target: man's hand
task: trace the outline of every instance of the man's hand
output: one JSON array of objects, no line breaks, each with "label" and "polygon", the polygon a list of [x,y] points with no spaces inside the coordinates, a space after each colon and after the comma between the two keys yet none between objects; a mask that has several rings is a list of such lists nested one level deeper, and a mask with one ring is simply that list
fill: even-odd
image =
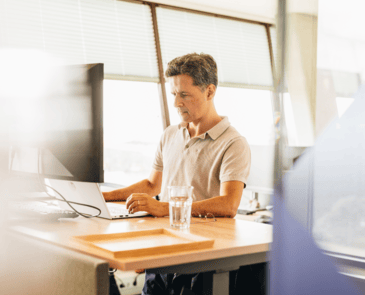
[{"label": "man's hand", "polygon": [[151,197],[147,194],[143,193],[135,193],[130,195],[127,199],[126,206],[129,212],[129,213],[133,213],[141,211],[145,211],[156,217],[161,217],[168,216],[169,214],[169,210],[168,203],[164,202],[160,202]]}]

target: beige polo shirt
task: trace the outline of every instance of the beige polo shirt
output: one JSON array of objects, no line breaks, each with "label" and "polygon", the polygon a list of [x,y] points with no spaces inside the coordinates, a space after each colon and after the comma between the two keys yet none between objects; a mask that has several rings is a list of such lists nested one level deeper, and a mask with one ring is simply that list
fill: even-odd
[{"label": "beige polo shirt", "polygon": [[230,125],[227,117],[223,117],[220,122],[204,134],[198,137],[191,138],[187,129],[187,124],[183,123],[166,128],[161,138],[160,143],[157,149],[153,166],[155,170],[163,172],[162,179],[162,184],[160,196],[161,201],[168,201],[168,192],[167,187],[172,185],[177,186],[190,185],[194,187],[194,201],[207,199],[220,195],[220,184],[229,181],[240,181],[245,183],[249,174],[251,161],[251,155],[249,146],[246,139],[238,133],[236,129]]}]

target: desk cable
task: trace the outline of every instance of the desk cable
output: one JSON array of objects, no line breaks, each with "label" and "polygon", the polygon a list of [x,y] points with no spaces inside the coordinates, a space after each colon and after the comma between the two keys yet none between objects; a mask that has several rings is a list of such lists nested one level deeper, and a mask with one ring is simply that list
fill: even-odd
[{"label": "desk cable", "polygon": [[138,277],[142,274],[144,274],[144,272],[140,272],[142,273],[137,273],[137,274],[134,279],[133,284],[135,287],[137,285],[137,281]]},{"label": "desk cable", "polygon": [[[71,209],[76,213],[85,218],[89,218],[98,217],[101,213],[101,209],[91,205],[71,201],[67,201],[65,197],[55,189],[52,187],[44,183],[44,178],[43,180],[41,179],[42,175],[40,172],[40,150],[39,148],[38,155],[38,165],[37,170],[38,179],[44,190],[47,195],[52,198],[58,201],[66,202]],[[71,204],[73,204],[87,207],[98,210],[99,211],[97,214],[93,215],[82,213],[75,209]],[[59,199],[49,194],[47,188],[51,189],[52,190],[62,198],[62,200]]]},{"label": "desk cable", "polygon": [[[52,197],[56,200],[59,201],[66,202],[73,211],[82,216],[86,218],[90,218],[97,217],[101,214],[101,210],[97,207],[90,205],[66,200],[61,193],[60,194],[57,190],[50,186],[43,183],[42,183],[45,188],[47,188],[51,189],[56,193],[63,199],[61,200],[56,198],[48,193],[46,189],[45,190],[48,196]],[[84,213],[82,213],[75,209],[71,204],[73,204],[88,207],[95,209],[99,211],[99,213],[92,215]]]}]

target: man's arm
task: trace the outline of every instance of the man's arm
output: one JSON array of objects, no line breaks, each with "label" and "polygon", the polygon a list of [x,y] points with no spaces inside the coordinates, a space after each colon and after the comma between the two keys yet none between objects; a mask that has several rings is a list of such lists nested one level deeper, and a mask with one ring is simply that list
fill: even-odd
[{"label": "man's arm", "polygon": [[[209,213],[213,214],[216,218],[220,216],[233,218],[236,214],[242,195],[244,184],[239,181],[229,181],[221,184],[220,193],[222,195],[201,201],[193,202],[192,207],[192,215],[197,216],[200,214],[204,216]],[[134,193],[129,196],[126,203],[128,210],[132,213],[140,211],[146,211],[155,216],[159,217],[168,216],[169,214],[169,202],[159,202],[143,193]]]},{"label": "man's arm", "polygon": [[228,181],[221,184],[220,189],[220,196],[215,197],[205,200],[193,202],[192,207],[192,215],[197,216],[200,214],[204,216],[209,213],[213,214],[216,218],[220,216],[233,218],[236,214],[240,203],[243,190],[244,186],[244,183],[240,181]]},{"label": "man's arm", "polygon": [[137,183],[131,185],[127,187],[108,192],[103,192],[103,195],[106,201],[120,201],[125,200],[131,195],[135,193],[143,194],[147,196],[152,197],[160,193],[161,189],[162,177],[162,172],[153,169],[148,179],[145,179]]}]

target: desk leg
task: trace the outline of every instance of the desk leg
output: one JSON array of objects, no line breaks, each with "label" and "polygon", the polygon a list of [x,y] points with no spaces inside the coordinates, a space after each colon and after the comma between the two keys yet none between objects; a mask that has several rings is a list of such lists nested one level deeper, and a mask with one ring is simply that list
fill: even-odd
[{"label": "desk leg", "polygon": [[228,270],[217,270],[212,272],[208,272],[202,273],[203,279],[203,291],[202,295],[229,295],[230,285],[229,287],[230,279],[230,271],[235,270],[237,269],[230,269]]},{"label": "desk leg", "polygon": [[229,295],[229,271],[219,271],[221,272],[215,271],[217,272],[213,273],[213,286],[212,295]]}]

